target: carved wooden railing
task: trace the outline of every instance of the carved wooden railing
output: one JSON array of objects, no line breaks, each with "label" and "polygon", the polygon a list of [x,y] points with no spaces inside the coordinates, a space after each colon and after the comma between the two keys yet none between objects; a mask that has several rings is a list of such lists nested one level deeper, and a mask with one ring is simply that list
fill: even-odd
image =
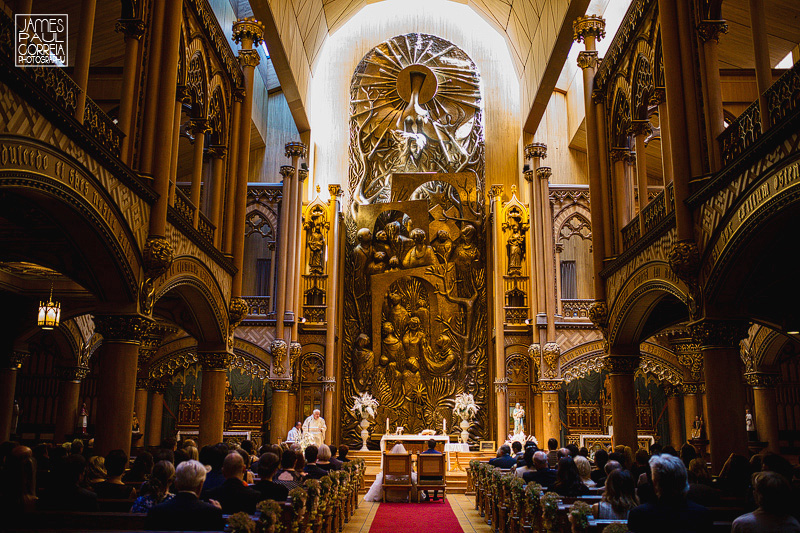
[{"label": "carved wooden railing", "polygon": [[729,164],[740,155],[743,151],[754,143],[759,138],[761,134],[759,102],[755,101],[732,123],[719,135],[718,139],[722,156],[722,161],[724,165]]},{"label": "carved wooden railing", "polygon": [[505,324],[524,324],[528,318],[529,307],[508,307],[508,306],[504,308],[505,314]]},{"label": "carved wooden railing", "polygon": [[116,156],[120,156],[123,134],[121,131],[109,116],[93,101],[87,97],[84,118],[84,125],[94,137],[106,148]]},{"label": "carved wooden railing", "polygon": [[639,218],[638,216],[632,219],[622,230],[622,240],[623,250],[626,250],[632,246],[641,236]]},{"label": "carved wooden railing", "polygon": [[663,190],[655,196],[653,200],[644,207],[642,212],[642,216],[644,227],[640,229],[642,235],[644,235],[654,227],[662,220],[666,217],[667,211],[665,203],[665,195]]},{"label": "carved wooden railing", "polygon": [[561,299],[562,309],[562,316],[565,318],[588,318],[589,307],[595,301],[591,299]]},{"label": "carved wooden railing", "polygon": [[327,295],[328,275],[303,275],[303,318],[309,323],[315,323],[319,324],[326,323]]},{"label": "carved wooden railing", "polygon": [[529,317],[528,300],[530,279],[528,277],[514,276],[504,276],[503,290],[504,298],[505,324],[524,324]]},{"label": "carved wooden railing", "polygon": [[248,306],[248,319],[265,319],[271,312],[271,296],[244,296],[243,298],[246,302]]},{"label": "carved wooden railing", "polygon": [[201,236],[209,242],[213,244],[215,232],[216,228],[206,216],[202,213],[199,214],[197,229]]},{"label": "carved wooden railing", "polygon": [[174,207],[177,212],[189,226],[193,225],[193,218],[195,209],[190,200],[185,195],[181,189],[178,186],[175,191],[175,200]]},{"label": "carved wooden railing", "polygon": [[767,89],[765,94],[768,105],[768,110],[770,123],[774,125],[784,120],[800,108],[800,62],[797,62],[790,70],[785,73]]}]

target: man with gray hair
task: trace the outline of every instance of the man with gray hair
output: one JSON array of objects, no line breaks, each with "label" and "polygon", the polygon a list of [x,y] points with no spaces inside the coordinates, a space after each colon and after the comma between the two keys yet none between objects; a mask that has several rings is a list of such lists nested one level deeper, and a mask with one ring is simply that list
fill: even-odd
[{"label": "man with gray hair", "polygon": [[321,416],[320,409],[314,409],[311,415],[303,422],[303,433],[310,433],[314,439],[314,443],[318,448],[324,443],[324,439],[327,428],[325,420]]},{"label": "man with gray hair", "polygon": [[538,451],[533,454],[533,471],[524,473],[522,477],[525,483],[537,483],[544,487],[551,487],[556,479],[556,470],[549,468],[548,455],[542,451]]},{"label": "man with gray hair", "polygon": [[221,531],[225,526],[220,504],[212,499],[209,504],[199,499],[206,476],[206,469],[203,464],[195,460],[181,462],[177,467],[174,485],[175,496],[171,499],[154,507],[148,512],[145,524],[145,529],[154,530],[170,530]]},{"label": "man with gray hair", "polygon": [[643,504],[631,510],[628,517],[628,527],[631,532],[647,533],[688,532],[702,532],[711,531],[713,524],[712,515],[706,508],[688,500],[686,496],[689,488],[687,472],[682,460],[672,455],[665,454],[652,456],[649,462],[656,501]]}]

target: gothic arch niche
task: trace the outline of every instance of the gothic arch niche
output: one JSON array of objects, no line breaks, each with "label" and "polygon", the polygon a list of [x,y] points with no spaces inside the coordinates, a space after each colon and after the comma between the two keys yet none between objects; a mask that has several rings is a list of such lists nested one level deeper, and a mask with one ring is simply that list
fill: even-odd
[{"label": "gothic arch niche", "polygon": [[273,307],[273,302],[269,301],[273,293],[276,280],[275,272],[276,242],[275,224],[273,218],[266,208],[256,204],[249,206],[246,214],[244,263],[246,267],[243,274],[243,291],[244,295],[263,297],[268,299],[263,308],[269,312]]},{"label": "gothic arch niche", "polygon": [[592,276],[591,248],[592,242],[590,221],[583,210],[577,210],[567,215],[565,219],[557,228],[556,242],[562,245],[562,249],[558,274],[561,278],[561,300],[578,300],[591,299],[593,292],[591,284]]},{"label": "gothic arch niche", "polygon": [[390,418],[390,426],[401,425],[409,432],[441,426],[443,418],[453,428],[452,409],[456,393],[471,393],[480,407],[471,438],[485,438],[489,405],[489,380],[485,253],[484,154],[480,77],[472,60],[454,44],[433,35],[407,34],[390,39],[370,51],[357,67],[351,83],[350,118],[350,164],[346,214],[347,238],[345,253],[343,352],[340,420],[344,439],[358,440],[357,421],[349,411],[355,393],[368,391],[380,401],[378,420]]},{"label": "gothic arch niche", "polygon": [[299,376],[299,385],[298,398],[299,404],[298,419],[302,421],[313,413],[314,409],[322,409],[323,397],[324,359],[320,353],[312,352],[304,355],[300,360],[298,368]]}]

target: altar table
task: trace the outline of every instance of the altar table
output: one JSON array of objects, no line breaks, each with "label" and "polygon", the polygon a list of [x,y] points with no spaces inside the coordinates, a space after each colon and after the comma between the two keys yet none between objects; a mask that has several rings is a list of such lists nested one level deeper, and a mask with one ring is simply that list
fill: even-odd
[{"label": "altar table", "polygon": [[[438,442],[443,442],[446,446],[449,442],[449,435],[435,435],[405,434],[403,435],[383,435],[380,442],[381,460],[381,471],[383,467],[383,453],[398,443],[402,443],[408,453],[418,453],[423,450],[427,449],[427,443],[431,438]],[[448,455],[448,464],[449,462],[449,453]]]}]

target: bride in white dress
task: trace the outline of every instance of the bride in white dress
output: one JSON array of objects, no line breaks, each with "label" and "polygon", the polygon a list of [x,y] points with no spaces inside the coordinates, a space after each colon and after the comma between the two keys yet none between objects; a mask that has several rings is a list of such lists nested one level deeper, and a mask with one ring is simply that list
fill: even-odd
[{"label": "bride in white dress", "polygon": [[[377,476],[364,498],[365,501],[376,502],[382,501],[382,494],[383,472],[377,473]],[[388,493],[387,498],[387,502],[405,502],[406,500],[405,496],[397,497],[398,496],[391,497],[394,491]],[[406,450],[402,444],[398,443],[392,449],[389,453],[396,454],[396,453],[403,454],[407,453]],[[412,471],[411,475],[412,485],[414,485],[413,494],[416,490],[417,477],[416,472]],[[390,480],[395,477],[391,475]]]}]

